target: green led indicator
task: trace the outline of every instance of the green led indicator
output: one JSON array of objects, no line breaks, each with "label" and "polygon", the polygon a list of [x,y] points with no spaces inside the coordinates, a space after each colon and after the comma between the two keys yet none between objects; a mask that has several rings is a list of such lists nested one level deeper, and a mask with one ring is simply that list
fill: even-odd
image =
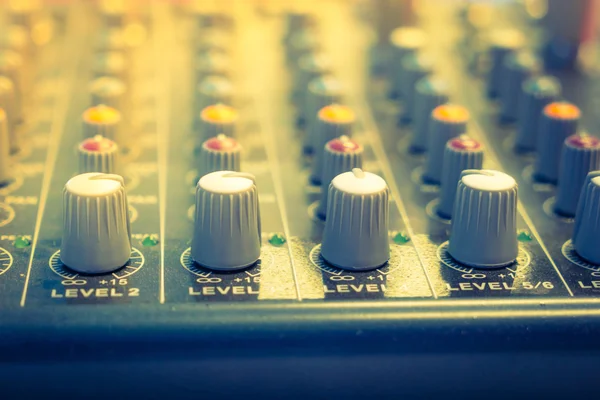
[{"label": "green led indicator", "polygon": [[394,243],[399,244],[404,244],[408,243],[411,239],[410,238],[407,234],[403,232],[398,232],[393,238]]},{"label": "green led indicator", "polygon": [[20,249],[28,247],[31,245],[31,241],[28,239],[22,236],[18,236],[14,242],[13,243],[14,247]]},{"label": "green led indicator", "polygon": [[277,247],[281,246],[286,243],[286,239],[284,235],[279,233],[275,233],[268,240],[270,244]]},{"label": "green led indicator", "polygon": [[141,242],[142,245],[146,247],[151,247],[156,246],[159,242],[159,241],[156,235],[146,235]]},{"label": "green led indicator", "polygon": [[518,241],[523,242],[529,242],[533,240],[533,239],[530,233],[524,230],[522,230],[518,232],[518,238],[517,236]]}]

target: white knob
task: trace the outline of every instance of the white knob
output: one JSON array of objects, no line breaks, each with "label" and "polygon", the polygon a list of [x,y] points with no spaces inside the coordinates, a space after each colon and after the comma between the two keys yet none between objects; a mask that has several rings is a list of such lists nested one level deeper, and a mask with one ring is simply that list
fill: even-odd
[{"label": "white knob", "polygon": [[70,268],[78,272],[92,274],[107,273],[118,269],[126,264],[130,256],[131,251],[130,228],[127,199],[122,176],[99,173],[86,173],[74,177],[66,183],[63,193],[63,234],[60,255],[61,261]]},{"label": "white knob", "polygon": [[321,253],[323,258],[332,265],[346,270],[367,270],[379,267],[387,262],[390,256],[390,251],[388,235],[389,215],[389,190],[384,179],[372,173],[364,172],[360,168],[355,168],[350,172],[342,173],[333,179],[329,187],[327,210],[327,217],[323,236]]},{"label": "white knob", "polygon": [[197,183],[195,220],[191,254],[195,262],[207,268],[218,270],[233,270],[245,268],[256,262],[260,258],[261,237],[258,194],[253,175],[231,171],[217,171],[203,176]]},{"label": "white knob", "polygon": [[450,240],[448,251],[452,257],[461,263],[478,268],[496,268],[508,265],[516,260],[518,252],[517,229],[517,183],[513,178],[503,172],[488,170],[466,170],[462,172],[457,191],[452,218],[452,224]]}]

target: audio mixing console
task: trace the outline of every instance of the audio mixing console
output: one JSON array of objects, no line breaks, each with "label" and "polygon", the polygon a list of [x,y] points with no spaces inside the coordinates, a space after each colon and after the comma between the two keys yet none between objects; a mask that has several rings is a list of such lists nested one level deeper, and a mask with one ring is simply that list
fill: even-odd
[{"label": "audio mixing console", "polygon": [[0,314],[0,391],[56,398],[82,392],[87,398],[145,393],[147,397],[192,394],[255,396],[275,391],[316,397],[413,396],[452,391],[476,395],[582,395],[592,390],[600,348],[600,171],[600,84],[595,37],[580,43],[546,20],[570,21],[578,27],[599,14],[592,1],[576,0],[566,12],[554,1],[337,1],[305,2],[232,0],[189,2],[41,2],[8,1],[2,15],[0,49]]}]

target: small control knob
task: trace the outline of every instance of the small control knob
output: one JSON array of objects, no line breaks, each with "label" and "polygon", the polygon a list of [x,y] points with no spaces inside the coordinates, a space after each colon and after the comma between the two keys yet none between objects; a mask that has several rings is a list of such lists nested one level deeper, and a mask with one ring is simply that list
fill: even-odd
[{"label": "small control knob", "polygon": [[575,223],[572,241],[576,251],[581,257],[594,264],[600,264],[600,247],[597,240],[600,236],[600,171],[593,171],[588,174],[582,188],[575,218]]},{"label": "small control knob", "polygon": [[438,106],[448,101],[449,84],[445,80],[438,77],[429,76],[423,78],[418,81],[415,87],[415,102],[414,125],[411,141],[410,151],[417,153],[423,152],[427,150],[430,123],[432,111]]},{"label": "small control knob", "polygon": [[205,141],[220,134],[224,134],[231,137],[235,136],[235,130],[238,119],[238,113],[236,109],[230,106],[219,103],[205,107],[200,113],[198,138],[198,147],[201,147],[204,142]]},{"label": "small control knob", "polygon": [[0,108],[4,111],[8,133],[8,141],[11,154],[12,153],[17,153],[20,149],[20,139],[17,130],[17,125],[19,121],[17,120],[16,115],[20,115],[20,111],[17,111],[18,106],[15,102],[16,96],[15,98],[14,86],[12,82],[8,77],[0,76]]},{"label": "small control knob", "polygon": [[386,263],[390,256],[390,251],[388,235],[389,215],[389,190],[385,180],[377,175],[355,168],[351,171],[340,174],[333,179],[328,189],[327,217],[323,234],[321,253],[322,257],[329,263],[337,267],[348,270],[367,270],[379,267]]},{"label": "small control knob", "polygon": [[322,49],[322,38],[312,29],[304,29],[293,34],[290,38],[290,43],[287,49],[287,57],[288,65],[292,67],[292,72],[296,74],[299,59],[306,54],[318,53],[317,52]]},{"label": "small control knob", "polygon": [[509,28],[507,29],[497,29],[492,31],[489,36],[489,42],[490,48],[489,53],[491,66],[488,77],[487,91],[489,98],[495,98],[499,96],[501,88],[504,84],[504,58],[510,53],[523,48],[525,41],[523,33],[516,29]]},{"label": "small control knob", "polygon": [[240,171],[241,157],[242,146],[236,140],[223,134],[220,134],[215,137],[209,139],[203,143],[200,150],[198,171],[200,177],[212,172],[219,171]]},{"label": "small control knob", "polygon": [[207,76],[214,75],[229,77],[231,76],[231,60],[225,53],[215,50],[211,50],[204,53],[198,54],[195,59],[196,65],[195,63],[196,82],[199,83],[203,81]]},{"label": "small control knob", "polygon": [[309,83],[308,90],[306,97],[305,112],[300,115],[306,116],[307,130],[307,134],[304,141],[304,151],[309,154],[314,151],[313,144],[317,135],[318,113],[322,108],[330,104],[340,103],[344,94],[343,88],[340,82],[332,76],[324,76],[313,80]]},{"label": "small control knob", "polygon": [[125,36],[125,30],[118,28],[106,28],[99,31],[96,36],[95,45],[96,50],[101,52],[114,51],[120,52],[123,51],[127,51],[127,44]]},{"label": "small control knob", "polygon": [[24,27],[20,25],[10,25],[4,28],[5,32],[4,34],[0,39],[0,48],[4,48],[12,50],[26,58],[32,55],[32,48],[33,43],[30,37],[29,31]]},{"label": "small control knob", "polygon": [[557,100],[561,92],[561,87],[558,80],[549,76],[539,76],[530,78],[523,82],[521,96],[519,101],[518,126],[515,144],[515,149],[520,152],[534,151],[536,148],[540,122],[543,109],[548,104]]},{"label": "small control knob", "polygon": [[78,272],[90,274],[108,273],[118,269],[126,264],[130,257],[131,252],[130,225],[127,200],[123,178],[118,175],[95,173],[86,173],[74,177],[66,183],[63,193],[63,233],[60,254],[61,261],[69,268]]},{"label": "small control knob", "polygon": [[518,253],[517,230],[516,222],[517,216],[517,183],[512,177],[499,171],[485,170],[467,170],[462,172],[458,185],[453,214],[450,241],[448,249],[451,256],[460,263],[477,268],[495,268],[505,266],[515,261]]},{"label": "small control knob", "polygon": [[394,98],[401,98],[404,94],[404,90],[403,77],[405,73],[403,69],[402,60],[408,55],[415,53],[426,45],[427,41],[427,37],[424,31],[418,28],[412,27],[401,27],[393,30],[390,34],[390,42],[392,49],[391,64],[389,68],[392,89],[390,95]]},{"label": "small control knob", "polygon": [[200,55],[212,51],[216,51],[225,54],[227,54],[231,45],[231,39],[229,34],[222,29],[216,28],[211,28],[203,31],[199,36],[195,44],[196,54]]},{"label": "small control knob", "polygon": [[123,53],[118,51],[111,51],[107,52],[102,52],[97,54],[93,62],[92,69],[94,78],[97,78],[105,76],[110,76],[119,79],[124,82],[129,82],[129,77],[130,67],[128,64],[127,59]]},{"label": "small control knob", "polygon": [[232,104],[234,92],[234,87],[229,78],[223,76],[213,75],[206,76],[198,85],[196,93],[196,107],[194,110],[198,112],[207,107],[214,104]]},{"label": "small control knob", "polygon": [[283,44],[287,46],[290,45],[290,41],[293,36],[298,32],[305,30],[309,30],[315,27],[317,24],[316,16],[312,13],[301,10],[295,10],[286,14],[286,24],[285,33],[283,39]]},{"label": "small control knob", "polygon": [[259,201],[254,178],[251,174],[231,171],[217,171],[203,176],[197,184],[194,232],[191,250],[192,257],[196,263],[209,269],[222,270],[235,270],[247,267],[255,263],[260,258],[261,236],[259,210]]},{"label": "small control knob", "polygon": [[20,117],[22,115],[22,111],[19,107],[21,106],[16,101],[16,96],[14,84],[12,80],[5,76],[0,76],[0,107],[5,111],[7,115],[10,138],[11,151],[14,152],[18,151],[19,147],[19,139],[16,133],[16,125],[21,122]]},{"label": "small control knob", "polygon": [[26,69],[21,55],[11,50],[0,50],[0,75],[7,77],[12,83],[12,94],[15,105],[6,111],[15,112],[14,119],[17,123],[22,121],[23,117],[22,113],[23,109],[23,98],[25,87],[25,81],[24,76]]},{"label": "small control knob", "polygon": [[600,139],[586,134],[575,134],[566,139],[562,150],[558,183],[558,191],[554,208],[557,213],[569,217],[573,217],[576,212],[580,194],[587,174],[592,171],[600,170]]},{"label": "small control knob", "polygon": [[565,140],[571,135],[576,133],[581,113],[578,107],[568,102],[553,102],[544,107],[539,127],[537,146],[538,153],[534,165],[534,175],[535,179],[541,182],[554,183],[558,180],[560,155]]},{"label": "small control knob", "polygon": [[105,0],[98,2],[98,8],[97,12],[101,15],[102,20],[106,27],[115,28],[123,27],[128,21],[129,15],[126,2]]},{"label": "small control knob", "polygon": [[[294,86],[292,97],[296,104],[303,105],[306,101],[306,93],[309,83],[316,78],[323,76],[332,72],[332,68],[329,58],[321,54],[306,54],[299,59],[298,64],[298,71],[295,77]],[[299,110],[301,114],[300,118],[305,120],[306,116],[302,115],[304,108],[301,106]]]},{"label": "small control knob", "polygon": [[437,211],[438,215],[446,219],[451,219],[456,195],[457,186],[463,171],[471,169],[481,169],[483,164],[484,149],[481,143],[466,135],[461,135],[462,136],[449,140],[445,147],[443,158],[443,165],[441,181],[441,191],[440,202]]},{"label": "small control knob", "polygon": [[109,174],[114,174],[116,171],[116,166],[118,154],[118,147],[117,143],[100,135],[95,136],[84,140],[78,145],[79,161],[79,173],[98,172]]},{"label": "small control knob", "polygon": [[126,84],[118,78],[106,76],[102,76],[93,80],[90,84],[89,89],[91,96],[91,104],[94,106],[103,104],[119,111],[122,115],[129,116],[129,108]]},{"label": "small control knob", "polygon": [[25,27],[29,30],[33,29],[38,22],[44,9],[43,1],[37,0],[18,0],[16,1],[10,1],[6,3],[9,19],[14,24],[21,25]]},{"label": "small control knob", "polygon": [[467,124],[470,117],[468,110],[464,106],[453,104],[444,104],[435,108],[431,114],[431,118],[428,139],[428,151],[423,180],[428,183],[435,184],[440,184],[442,175],[444,150],[449,140],[458,136],[466,132],[467,128]]},{"label": "small control knob", "polygon": [[121,113],[115,109],[105,105],[101,104],[96,106],[91,107],[84,111],[82,119],[83,121],[83,134],[84,138],[91,138],[98,135],[111,139],[121,145],[125,145],[127,141],[127,138],[120,128],[121,120]]},{"label": "small control knob", "polygon": [[326,144],[323,157],[322,184],[321,198],[317,210],[317,215],[324,220],[326,217],[329,190],[328,189],[331,182],[335,177],[342,173],[351,171],[355,168],[362,168],[364,148],[360,144],[346,136],[341,136],[330,141]]},{"label": "small control knob", "polygon": [[318,185],[321,184],[325,146],[330,141],[341,135],[346,136],[351,136],[353,126],[356,120],[355,114],[352,109],[346,106],[337,104],[332,104],[322,108],[319,112],[315,129],[316,133],[313,144],[314,152],[314,156],[310,178],[311,182]]},{"label": "small control knob", "polygon": [[507,122],[511,122],[517,119],[520,106],[520,101],[523,83],[526,79],[539,72],[541,68],[541,62],[532,52],[523,50],[509,54],[505,59],[504,64],[504,79],[500,87],[501,113],[500,111],[502,121]]},{"label": "small control knob", "polygon": [[13,168],[10,153],[10,138],[9,136],[7,114],[3,109],[0,109],[0,187],[4,186],[12,182],[13,178]]},{"label": "small control knob", "polygon": [[416,88],[415,86],[418,81],[429,74],[431,74],[433,70],[433,60],[428,54],[422,53],[415,53],[413,54],[409,54],[401,60],[402,70],[402,77],[399,78],[401,83],[404,103],[403,102],[404,108],[401,117],[401,121],[405,123],[412,122],[415,114],[415,98]]},{"label": "small control knob", "polygon": [[196,23],[197,30],[202,34],[209,30],[220,29],[218,30],[228,31],[232,26],[234,22],[232,18],[231,14],[220,11],[210,7],[206,8],[206,3],[194,3],[190,2],[190,12]]}]

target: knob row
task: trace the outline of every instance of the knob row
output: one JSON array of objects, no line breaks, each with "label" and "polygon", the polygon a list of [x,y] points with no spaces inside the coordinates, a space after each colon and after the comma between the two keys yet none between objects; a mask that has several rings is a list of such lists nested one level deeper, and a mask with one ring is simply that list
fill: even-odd
[{"label": "knob row", "polygon": [[579,107],[560,99],[561,87],[557,79],[542,74],[541,61],[529,51],[523,49],[525,45],[524,37],[517,31],[511,29],[498,31],[497,35],[493,35],[490,42],[490,55],[492,67],[488,77],[488,95],[499,98],[501,105],[501,118],[505,121],[516,121],[518,125],[514,145],[516,152],[537,152],[533,168],[533,177],[537,182],[559,184],[554,209],[557,214],[568,217],[575,216],[582,186],[588,172],[600,169],[599,139],[577,131],[581,114]]},{"label": "knob row", "polygon": [[[64,226],[61,247],[61,259],[65,265],[79,272],[93,274],[110,272],[125,265],[131,252],[131,237],[127,200],[123,178],[117,175],[97,173],[86,173],[73,178],[65,185],[63,197]],[[218,270],[233,270],[247,267],[255,263],[260,256],[260,216],[257,190],[253,175],[231,171],[216,171],[203,176],[197,183],[194,231],[192,243],[192,257],[199,265]],[[456,190],[454,214],[448,251],[460,263],[479,268],[496,268],[514,263],[518,252],[516,219],[518,198],[516,181],[504,173],[488,170],[465,170],[461,174]],[[389,203],[389,190],[384,180],[376,175],[354,168],[333,178],[327,192],[327,219],[323,234],[322,257],[333,265],[344,269],[365,270],[376,268],[386,263],[390,255],[388,233]],[[600,201],[600,171],[588,174],[581,193],[573,240],[577,252],[592,263],[600,263],[600,254],[594,240],[600,232],[600,217],[597,205]]]},{"label": "knob row", "polygon": [[47,43],[51,36],[43,37],[33,34],[35,29],[42,24],[52,24],[51,20],[37,1],[36,4],[20,5],[15,4],[7,6],[6,21],[0,41],[0,186],[8,185],[15,180],[14,155],[21,150],[23,143],[22,127],[25,120],[24,109],[24,99],[31,91],[33,79],[33,70],[29,67],[38,48]]},{"label": "knob row", "polygon": [[[63,232],[60,257],[65,266],[82,273],[98,274],[111,272],[124,266],[129,259],[131,248],[131,237],[127,198],[123,178],[118,175],[93,172],[78,175],[67,182],[63,194]],[[234,270],[248,267],[259,260],[261,237],[258,194],[254,178],[251,174],[232,171],[217,171],[202,176],[197,184],[194,220],[194,230],[191,249],[192,258],[200,265],[214,270]],[[377,268],[389,260],[388,220],[389,192],[385,181],[376,175],[355,168],[350,172],[339,174],[333,179],[328,191],[327,212],[329,216],[324,231],[322,251],[324,258],[332,264],[343,268],[359,270]]]},{"label": "knob row", "polygon": [[[587,172],[600,168],[597,162],[597,139],[578,131],[578,123],[581,116],[580,110],[573,104],[560,100],[561,86],[555,78],[541,74],[541,61],[530,51],[522,49],[525,41],[520,32],[510,29],[501,29],[490,33],[488,40],[490,47],[489,53],[491,65],[487,83],[488,96],[499,99],[501,119],[507,122],[516,120],[518,124],[514,148],[519,152],[537,151],[533,169],[533,177],[537,182],[558,184],[558,192],[554,211],[569,218],[574,216],[581,186]],[[402,94],[406,106],[415,105],[411,118],[402,117],[406,122],[414,120],[410,148],[413,153],[428,153],[423,177],[425,182],[431,184],[441,184],[441,174],[443,163],[442,153],[447,139],[465,131],[444,138],[439,132],[440,118],[436,118],[436,107],[448,101],[448,83],[431,74],[409,84],[410,90],[402,89],[402,82],[411,76],[406,71],[405,64],[419,65],[413,61],[422,51],[427,40],[422,30],[414,28],[397,28],[389,38],[394,52],[391,81],[392,93]],[[442,197],[449,198],[445,193],[452,192],[447,185],[442,185]],[[446,206],[439,216],[450,216],[450,208]],[[419,70],[425,75],[432,70],[424,65]]]},{"label": "knob row", "polygon": [[[476,221],[477,226],[481,226],[479,217],[514,221],[513,211],[499,210],[492,216],[481,216],[481,210],[473,211],[474,205],[465,200],[479,198],[472,193],[483,188],[473,187],[473,182],[483,181],[498,182],[498,174],[474,173],[479,177],[469,177],[470,169],[482,168],[482,145],[465,136],[466,124],[452,133],[452,125],[448,125],[449,119],[439,119],[439,109],[452,110],[451,104],[440,106],[448,101],[447,83],[431,74],[431,66],[422,50],[427,40],[422,31],[414,28],[398,28],[392,33],[390,40],[394,54],[392,61],[390,83],[392,96],[404,99],[404,109],[401,115],[401,122],[414,122],[410,147],[412,153],[428,152],[422,180],[430,184],[441,184],[442,189],[437,211],[439,216],[449,219],[454,217],[449,251],[454,258],[467,265],[483,267],[500,266],[512,262],[516,256],[516,229],[509,229],[510,241],[497,240],[497,251],[479,250],[494,242],[475,230],[464,226],[465,221]],[[541,74],[541,62],[532,52],[523,50],[524,39],[519,32],[502,30],[489,35],[491,70],[488,76],[488,96],[499,99],[501,120],[505,122],[519,121],[515,145],[516,151],[538,151],[534,167],[534,180],[559,184],[554,209],[558,214],[574,217],[587,172],[598,170],[598,139],[576,131],[580,113],[577,107],[567,102],[559,101],[560,85],[556,79]],[[509,187],[515,185],[515,193],[509,202],[516,208],[516,184],[512,178],[502,177]],[[492,193],[483,197],[490,203],[494,202]],[[500,258],[485,260],[486,255]]]}]

